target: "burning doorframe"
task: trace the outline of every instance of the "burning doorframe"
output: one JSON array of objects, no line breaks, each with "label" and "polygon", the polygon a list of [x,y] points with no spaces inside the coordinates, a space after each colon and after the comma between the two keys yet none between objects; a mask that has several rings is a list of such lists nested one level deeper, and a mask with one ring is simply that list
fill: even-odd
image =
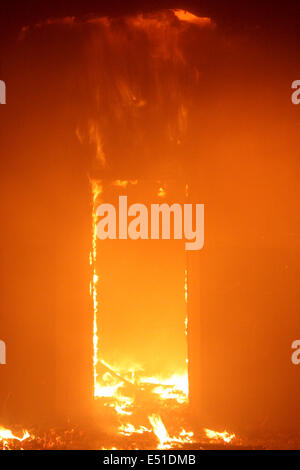
[{"label": "burning doorframe", "polygon": [[[163,402],[165,407],[168,400],[176,410],[185,410],[188,402],[188,370],[184,375],[174,374],[167,378],[145,376],[133,368],[126,374],[114,368],[101,357],[99,326],[100,313],[99,304],[99,281],[100,275],[97,270],[97,208],[103,193],[103,181],[91,180],[92,206],[92,249],[90,255],[90,261],[92,277],[90,288],[93,304],[93,363],[94,399],[102,399],[104,405],[114,409],[120,419],[119,434],[127,436],[135,433],[140,434],[153,431],[160,443],[160,448],[171,448],[173,443],[191,442],[193,433],[181,427],[174,438],[170,436],[157,410]],[[137,393],[142,393],[145,401],[154,401],[154,408],[151,413],[151,405],[147,420],[149,427],[143,421],[143,425],[127,421],[134,413],[135,400]],[[188,315],[187,311],[188,295],[188,273],[186,261],[182,294],[184,298],[185,310],[185,319],[182,327],[187,343]],[[126,181],[117,180],[116,185],[123,187],[127,185]],[[161,186],[158,191],[159,198],[162,196]],[[188,196],[188,189],[186,185],[185,196]],[[188,368],[188,358],[186,357],[186,367]],[[124,387],[126,391],[122,392]],[[186,355],[188,350],[186,347]]]}]

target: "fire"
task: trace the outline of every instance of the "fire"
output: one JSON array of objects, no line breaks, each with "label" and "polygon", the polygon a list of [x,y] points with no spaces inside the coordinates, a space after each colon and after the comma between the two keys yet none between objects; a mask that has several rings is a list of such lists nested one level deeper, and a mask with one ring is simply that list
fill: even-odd
[{"label": "fire", "polygon": [[[185,59],[181,37],[187,29],[195,30],[194,25],[207,27],[212,25],[211,19],[197,16],[187,11],[176,9],[149,15],[139,15],[127,18],[120,25],[116,19],[98,25],[103,35],[96,35],[95,50],[101,49],[102,39],[106,42],[109,51],[113,54],[128,54],[135,58],[135,49],[131,51],[132,43],[127,43],[127,30],[133,31],[137,37],[146,38],[149,50],[143,57],[150,61],[149,70],[155,69],[160,73],[171,73],[175,80],[170,81],[172,87],[165,95],[171,101],[161,102],[165,88],[159,83],[157,94],[156,85],[151,93],[139,81],[139,75],[135,73],[128,75],[121,69],[111,71],[109,82],[101,74],[105,67],[99,67],[100,79],[99,83],[103,83],[102,91],[97,87],[95,98],[97,120],[90,120],[88,131],[89,142],[95,146],[97,160],[103,168],[117,146],[119,133],[115,133],[113,145],[107,132],[108,121],[117,119],[121,139],[123,129],[133,129],[133,139],[129,141],[129,147],[124,150],[124,159],[128,153],[135,153],[139,148],[139,143],[144,141],[145,130],[143,124],[145,116],[156,116],[156,111],[171,105],[172,112],[167,121],[158,114],[157,131],[154,136],[154,142],[160,142],[162,134],[174,145],[182,144],[186,134],[190,114],[189,103],[181,82],[181,73],[189,66]],[[142,357],[140,365],[132,364],[131,360],[125,365],[117,354],[107,354],[105,341],[101,342],[99,327],[101,321],[99,280],[101,275],[97,249],[100,245],[97,241],[97,224],[98,220],[96,212],[103,191],[102,182],[92,181],[92,246],[90,261],[92,273],[91,288],[91,295],[93,306],[93,350],[94,396],[102,405],[112,410],[118,418],[118,431],[121,436],[128,436],[149,433],[155,434],[159,442],[159,448],[163,449],[193,441],[193,433],[176,426],[176,417],[172,416],[173,422],[169,423],[168,418],[164,413],[166,409],[182,413],[178,423],[182,421],[182,416],[188,402],[189,390],[186,351],[182,348],[183,354],[176,368],[176,359],[170,366],[170,376],[163,370],[155,368],[147,370]],[[188,329],[188,273],[186,264],[182,286],[183,314],[179,328],[185,343]],[[109,191],[117,194],[138,184],[138,180],[129,178],[123,179],[121,171],[117,178],[109,184]],[[156,197],[163,198],[167,196],[165,180],[156,180]],[[190,82],[194,86],[198,81],[198,72],[193,66],[190,70]],[[210,439],[233,439],[228,433],[216,433],[209,431],[215,435]],[[185,196],[189,197],[189,186],[185,185]],[[116,22],[117,38],[111,25]],[[129,63],[129,70],[132,64],[134,72],[137,61],[133,64]],[[150,429],[144,421],[148,419],[151,425]],[[101,93],[108,96],[104,100],[100,97]],[[121,328],[127,328],[124,323],[120,322]],[[103,306],[107,300],[104,293]],[[119,344],[113,348],[118,352]],[[116,46],[121,39],[120,48]],[[105,316],[103,324],[106,329]]]},{"label": "fire", "polygon": [[158,448],[161,449],[165,449],[170,448],[170,438],[168,433],[160,417],[154,414],[150,416],[149,415],[149,420],[154,432],[157,437],[159,441],[159,445]]},{"label": "fire", "polygon": [[158,197],[164,197],[166,194],[166,190],[162,187],[160,187],[158,191]]},{"label": "fire", "polygon": [[97,201],[99,197],[102,192],[102,188],[101,183],[94,180],[91,181],[92,193],[92,250],[90,254],[90,264],[92,268],[92,280],[91,284],[90,289],[92,295],[93,305],[93,364],[94,386],[94,396],[98,387],[97,382],[97,367],[99,360],[99,347],[98,328],[97,323],[98,309],[97,290],[97,286],[99,278],[96,270],[97,248],[96,244],[97,238],[97,231],[96,227],[97,215],[96,216]]},{"label": "fire", "polygon": [[[186,306],[187,309],[188,303],[188,278],[187,269],[185,269],[185,277],[184,290],[184,294]],[[185,326],[185,334],[187,337],[188,331],[188,311],[186,311]],[[188,358],[187,361],[188,363]]]},{"label": "fire", "polygon": [[158,439],[159,443],[157,448],[161,450],[173,448],[171,447],[175,444],[180,444],[189,443],[193,442],[193,436],[194,436],[193,432],[186,432],[183,428],[178,437],[170,437],[168,432],[160,416],[154,414],[149,416],[149,420],[153,429],[154,433]]},{"label": "fire", "polygon": [[186,403],[188,400],[188,378],[187,374],[179,375],[181,374],[175,374],[168,378],[164,378],[150,377],[146,378],[144,377],[140,379],[141,383],[148,384],[153,384],[158,386],[153,388],[153,393],[158,395],[162,400],[169,399],[175,399],[179,403]]},{"label": "fire", "polygon": [[189,23],[193,23],[202,26],[211,26],[212,23],[210,18],[208,17],[199,17],[196,15],[188,11],[180,9],[176,9],[172,10],[174,14],[180,21],[184,21]]},{"label": "fire", "polygon": [[124,180],[118,179],[113,182],[113,186],[125,188],[129,185],[136,185],[138,182],[138,180]]},{"label": "fire", "polygon": [[[159,439],[161,448],[170,448],[175,444],[179,445],[191,441],[193,433],[182,430],[177,437],[170,437],[166,428],[159,414],[168,400],[174,409],[187,403],[189,390],[187,372],[174,373],[169,376],[149,376],[140,364],[126,364],[125,368],[109,364],[103,359],[99,346],[100,341],[98,328],[99,314],[99,303],[98,299],[99,293],[99,274],[97,270],[97,216],[96,212],[100,197],[103,191],[101,182],[91,180],[92,196],[92,250],[90,256],[90,262],[92,269],[91,293],[93,304],[94,325],[93,338],[94,393],[94,398],[102,400],[103,405],[114,410],[120,421],[119,434],[125,436],[130,436],[134,434],[154,433]],[[137,419],[144,419],[138,412],[144,400],[151,412],[149,418],[152,428],[148,428],[145,423],[135,424]],[[137,185],[137,180],[117,179],[111,184],[116,187],[126,188],[130,185]],[[185,272],[184,298],[187,305],[187,272]],[[166,193],[165,187],[159,186],[158,197],[164,197]],[[132,421],[124,422],[124,418],[132,416]]]},{"label": "fire", "polygon": [[130,436],[135,433],[140,434],[142,434],[146,432],[151,432],[151,430],[144,426],[136,427],[133,425],[129,423],[128,424],[119,426],[119,430],[120,434],[127,436]]},{"label": "fire", "polygon": [[7,440],[12,439],[17,440],[21,442],[30,437],[30,435],[28,431],[23,431],[23,437],[20,438],[20,437],[14,435],[11,430],[10,430],[0,427],[0,440]]},{"label": "fire", "polygon": [[2,443],[2,449],[8,450],[11,448],[9,442],[10,441],[16,440],[20,442],[22,442],[26,440],[31,437],[28,431],[26,430],[23,431],[23,436],[21,437],[14,435],[11,430],[1,427],[0,428],[0,446]]},{"label": "fire", "polygon": [[206,428],[204,431],[205,431],[207,437],[212,440],[221,440],[227,443],[229,443],[236,437],[235,434],[230,434],[226,431],[222,432],[217,432]]},{"label": "fire", "polygon": [[[112,165],[108,174],[116,174],[117,156],[125,162],[126,173],[132,171],[133,165],[127,157],[132,154],[132,162],[137,163],[153,159],[154,164],[166,157],[173,157],[167,153],[171,149],[177,153],[179,144],[183,143],[189,122],[193,117],[193,110],[197,103],[193,100],[188,86],[200,88],[198,81],[200,72],[194,63],[190,64],[185,54],[185,46],[190,50],[190,43],[185,41],[183,34],[190,27],[193,34],[195,29],[194,25],[205,26],[211,25],[210,18],[200,17],[187,11],[176,9],[121,19],[91,18],[80,20],[73,17],[59,21],[64,24],[80,25],[78,29],[82,30],[82,23],[94,22],[93,31],[94,42],[88,50],[105,51],[105,54],[95,54],[97,69],[91,76],[97,92],[92,87],[89,94],[94,101],[86,137],[95,150],[97,169]],[[132,365],[108,364],[103,360],[100,330],[102,307],[99,286],[102,280],[102,273],[97,263],[100,256],[97,250],[97,207],[103,192],[102,181],[91,180],[92,241],[89,259],[91,275],[90,290],[93,313],[93,374],[94,396],[119,417],[118,432],[123,436],[150,434],[158,439],[158,448],[164,449],[193,442],[194,438],[193,432],[184,430],[174,411],[184,414],[189,394],[188,375],[184,368],[175,364],[175,374],[170,363],[170,376],[143,369],[142,365]],[[121,169],[112,185],[114,190],[125,190],[139,182],[135,179],[120,179],[125,170]],[[21,437],[17,437],[10,430],[0,427],[0,441],[15,440],[22,442],[31,437],[28,431],[24,431]],[[206,429],[206,436],[211,439],[221,439],[228,444],[236,435],[225,432],[221,433]],[[187,307],[188,299],[188,274],[186,269],[179,289]],[[183,315],[180,319],[179,330],[185,342],[184,331],[187,335],[188,317],[184,318],[185,309],[183,301]],[[167,194],[164,180],[160,180],[156,191],[156,197],[165,198]],[[58,434],[53,432],[53,441],[63,443]],[[78,127],[76,134],[82,144],[84,139]],[[159,356],[159,351],[153,350],[159,362],[163,362]],[[105,57],[111,57],[106,68]],[[95,26],[99,21],[99,35]],[[171,426],[167,419],[172,414]],[[138,50],[140,43],[145,49]],[[144,68],[147,76],[140,73]],[[110,62],[118,67],[109,67]],[[124,149],[120,152],[120,141]],[[167,340],[165,348],[169,353]],[[149,179],[153,174],[149,170]],[[165,141],[165,148],[160,144]],[[53,445],[49,440],[47,446]],[[124,135],[129,138],[127,143]],[[139,168],[133,177],[139,173]],[[172,312],[172,305],[168,312]]]},{"label": "fire", "polygon": [[136,372],[132,372],[131,377],[129,378],[114,369],[108,365],[102,359],[96,363],[100,363],[106,366],[108,371],[101,376],[101,384],[97,382],[95,389],[95,397],[100,398],[114,398],[116,402],[115,406],[111,405],[120,414],[132,414],[125,408],[132,405],[133,399],[127,397],[122,394],[122,388],[125,382],[140,389],[141,391],[145,389],[145,386],[151,386],[151,392],[156,395],[162,400],[172,399],[176,400],[179,404],[187,403],[188,399],[188,378],[187,374],[175,374],[168,378],[150,377],[145,377]]}]

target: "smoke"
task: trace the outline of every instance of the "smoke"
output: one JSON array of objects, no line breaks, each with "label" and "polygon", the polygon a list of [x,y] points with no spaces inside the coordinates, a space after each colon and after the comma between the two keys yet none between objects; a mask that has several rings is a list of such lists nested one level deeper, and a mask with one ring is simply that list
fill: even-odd
[{"label": "smoke", "polygon": [[[137,174],[146,173],[153,170],[174,176],[182,171],[187,150],[185,144],[188,138],[189,122],[201,88],[202,63],[207,62],[207,53],[212,50],[215,39],[215,25],[210,18],[199,17],[183,10],[164,10],[151,13],[114,18],[100,17],[87,17],[83,19],[72,17],[49,19],[30,28],[27,26],[22,29],[20,38],[24,41],[29,34],[45,35],[51,40],[52,35],[62,34],[77,38],[78,50],[78,59],[73,66],[75,76],[81,75],[77,82],[84,100],[80,105],[76,133],[81,143],[91,145],[97,161],[93,163],[95,172],[106,167],[113,172],[116,167],[123,176],[133,171]],[[201,45],[195,54],[194,48],[196,44]]]},{"label": "smoke", "polygon": [[[42,278],[39,273],[49,271],[47,259],[56,260],[56,246],[43,264],[44,250],[37,248],[33,258],[31,240],[42,240],[49,231],[49,220],[60,220],[53,229],[52,240],[66,239],[74,222],[74,197],[82,197],[85,174],[122,179],[178,177],[190,184],[192,196],[207,205],[206,244],[197,266],[192,267],[191,344],[192,400],[201,404],[208,417],[224,423],[284,422],[291,426],[291,416],[300,416],[296,407],[300,373],[290,368],[290,343],[296,336],[299,320],[297,248],[299,225],[295,218],[297,213],[299,160],[298,156],[299,110],[290,101],[290,81],[297,77],[296,54],[279,44],[281,38],[260,30],[232,33],[206,20],[197,21],[185,13],[162,11],[144,15],[135,15],[116,18],[98,17],[56,19],[23,28],[18,43],[7,53],[5,82],[10,86],[10,106],[4,109],[10,116],[3,125],[3,158],[1,162],[10,178],[1,185],[8,214],[14,213],[16,206],[24,219],[10,217],[5,240],[13,240],[3,256],[6,261],[3,282],[4,312],[15,322],[12,297],[19,298],[18,311],[30,312],[28,331],[47,329],[39,314],[48,306],[48,277]],[[62,266],[69,265],[70,277],[74,272],[74,255],[83,236],[79,236],[68,248],[69,259],[65,260],[66,246],[61,247]],[[25,269],[17,250],[24,256],[23,240],[28,242],[26,273],[19,282],[17,297],[14,292],[15,272]],[[82,220],[90,200],[85,205],[78,202],[76,208]],[[32,291],[33,282],[27,271],[37,283],[35,299],[25,294]],[[78,289],[74,280],[70,285],[70,300]],[[37,401],[28,384],[27,400]],[[57,278],[57,266],[52,266],[51,283]],[[83,267],[87,259],[85,246],[81,254]],[[35,368],[36,383],[40,383],[40,369]],[[79,225],[88,229],[90,221],[86,213],[86,222]],[[30,363],[39,355],[25,356]],[[69,311],[62,301],[62,312]],[[33,347],[28,335],[28,350]],[[39,340],[44,343],[45,331]],[[52,186],[56,190],[49,198]],[[49,305],[49,319],[53,309]]]}]

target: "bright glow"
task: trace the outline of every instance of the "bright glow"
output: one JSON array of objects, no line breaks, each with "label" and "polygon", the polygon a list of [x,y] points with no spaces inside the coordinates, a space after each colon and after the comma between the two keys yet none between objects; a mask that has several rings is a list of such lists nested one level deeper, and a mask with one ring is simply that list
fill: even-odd
[{"label": "bright glow", "polygon": [[148,384],[153,384],[158,386],[153,389],[153,393],[159,395],[161,399],[176,399],[178,403],[184,403],[188,401],[188,375],[186,374],[181,375],[175,374],[168,378],[150,377],[142,377],[140,380],[141,383]]},{"label": "bright glow", "polygon": [[160,416],[154,414],[150,416],[149,415],[149,420],[153,429],[154,434],[156,435],[159,441],[158,449],[166,449],[170,448],[170,438],[168,433],[160,417]]},{"label": "bright glow", "polygon": [[230,443],[232,439],[236,438],[235,437],[235,434],[231,434],[231,435],[226,431],[222,432],[218,432],[205,428],[207,429],[204,429],[205,432],[207,437],[212,440],[221,440],[227,443]]},{"label": "bright glow", "polygon": [[140,434],[142,434],[146,432],[151,432],[151,430],[144,426],[136,427],[133,425],[129,423],[120,426],[119,429],[120,434],[127,436],[129,436],[135,433]]},{"label": "bright glow", "polygon": [[182,429],[178,437],[170,437],[168,432],[160,416],[155,414],[149,415],[149,420],[153,429],[154,433],[158,439],[159,443],[157,449],[170,449],[175,444],[180,444],[189,443],[193,442],[193,436],[194,436],[193,432],[188,432]]},{"label": "bright glow", "polygon": [[97,286],[99,277],[96,271],[97,245],[96,246],[97,238],[97,214],[96,216],[97,201],[99,197],[102,192],[102,187],[101,183],[94,180],[91,181],[92,195],[92,250],[90,254],[90,264],[92,268],[92,282],[90,288],[92,294],[93,306],[93,365],[94,387],[94,393],[95,397],[98,388],[97,379],[97,367],[99,360],[99,347],[98,328],[97,323],[98,309],[97,290]]},{"label": "bright glow", "polygon": [[14,435],[11,430],[10,430],[0,427],[0,441],[5,440],[17,440],[21,442],[29,438],[30,436],[29,432],[27,431],[23,431],[23,437],[20,438],[20,437]]},{"label": "bright glow", "polygon": [[166,194],[166,190],[162,187],[160,187],[158,191],[158,196],[160,197],[164,197]]},{"label": "bright glow", "polygon": [[123,180],[117,179],[119,180],[115,180],[113,183],[114,186],[119,187],[125,188],[129,185],[136,185],[138,182],[138,180]]}]

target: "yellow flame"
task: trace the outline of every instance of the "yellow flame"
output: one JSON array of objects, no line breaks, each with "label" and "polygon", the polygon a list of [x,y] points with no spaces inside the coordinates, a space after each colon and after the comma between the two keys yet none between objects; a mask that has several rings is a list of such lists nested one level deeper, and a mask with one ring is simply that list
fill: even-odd
[{"label": "yellow flame", "polygon": [[131,423],[127,423],[120,426],[119,429],[120,434],[127,436],[129,436],[135,433],[140,434],[142,434],[146,432],[151,432],[151,430],[144,426],[136,427],[132,424]]},{"label": "yellow flame", "polygon": [[181,374],[175,374],[168,378],[150,377],[142,377],[139,381],[145,384],[157,384],[157,387],[153,388],[153,393],[159,395],[161,399],[176,399],[178,403],[184,403],[188,401],[189,386],[188,381],[188,374],[179,375]]},{"label": "yellow flame", "polygon": [[166,191],[163,187],[159,187],[158,194],[159,197],[164,197],[166,195]]},{"label": "yellow flame", "polygon": [[[92,202],[92,249],[90,255],[90,263],[92,271],[92,276],[90,288],[93,304],[93,359],[94,381],[94,398],[104,398],[104,405],[113,409],[121,417],[132,415],[134,410],[134,396],[126,396],[128,388],[130,384],[143,390],[148,383],[147,388],[162,401],[170,399],[176,400],[180,404],[186,403],[188,399],[188,377],[187,373],[182,374],[178,373],[168,377],[144,377],[141,365],[133,364],[119,370],[114,366],[106,363],[100,356],[98,323],[99,313],[99,293],[98,289],[99,281],[99,275],[97,271],[97,225],[98,219],[96,211],[103,189],[100,181],[91,180]],[[159,448],[171,448],[174,443],[191,442],[193,433],[182,430],[178,437],[170,437],[159,415],[152,414],[149,418],[153,431],[159,440]],[[136,427],[133,423],[123,424],[119,428],[119,433],[128,436],[134,433],[140,434],[152,431],[144,426]],[[136,185],[138,180],[123,180],[117,179],[112,184],[117,187],[125,188],[129,185]],[[185,272],[185,300],[187,303],[187,272]],[[166,192],[164,188],[160,187],[158,193],[159,197],[165,196]],[[101,365],[105,368],[106,372],[99,375]]]},{"label": "yellow flame", "polygon": [[205,432],[207,437],[212,440],[222,440],[227,443],[231,442],[231,440],[235,438],[235,434],[230,434],[226,431],[222,432],[218,432],[205,428],[207,429],[204,429]]},{"label": "yellow flame", "polygon": [[92,280],[90,290],[92,294],[93,306],[93,364],[94,386],[94,396],[96,396],[98,386],[97,383],[97,367],[99,360],[99,342],[97,321],[98,311],[97,286],[99,279],[97,272],[96,266],[97,252],[97,216],[96,212],[97,206],[97,202],[99,197],[102,192],[102,187],[101,182],[94,180],[91,181],[92,199],[92,250],[90,254],[90,263],[92,267]]},{"label": "yellow flame", "polygon": [[149,416],[149,420],[151,425],[153,429],[154,434],[156,435],[159,441],[158,449],[166,449],[170,448],[170,437],[161,419],[161,417],[155,414],[153,414]]},{"label": "yellow flame", "polygon": [[138,184],[138,180],[124,180],[118,179],[113,182],[113,186],[125,188],[129,185],[136,185]]},{"label": "yellow flame", "polygon": [[17,440],[21,442],[29,438],[30,436],[29,432],[27,430],[23,431],[23,437],[20,438],[20,437],[14,435],[11,430],[0,427],[0,441],[3,440]]},{"label": "yellow flame", "polygon": [[172,448],[173,444],[180,444],[189,443],[193,442],[193,436],[194,436],[193,432],[188,432],[182,429],[178,437],[170,437],[168,432],[160,416],[155,414],[149,415],[149,420],[152,427],[154,433],[158,439],[159,443],[157,448],[162,450],[164,449],[168,449]]}]

